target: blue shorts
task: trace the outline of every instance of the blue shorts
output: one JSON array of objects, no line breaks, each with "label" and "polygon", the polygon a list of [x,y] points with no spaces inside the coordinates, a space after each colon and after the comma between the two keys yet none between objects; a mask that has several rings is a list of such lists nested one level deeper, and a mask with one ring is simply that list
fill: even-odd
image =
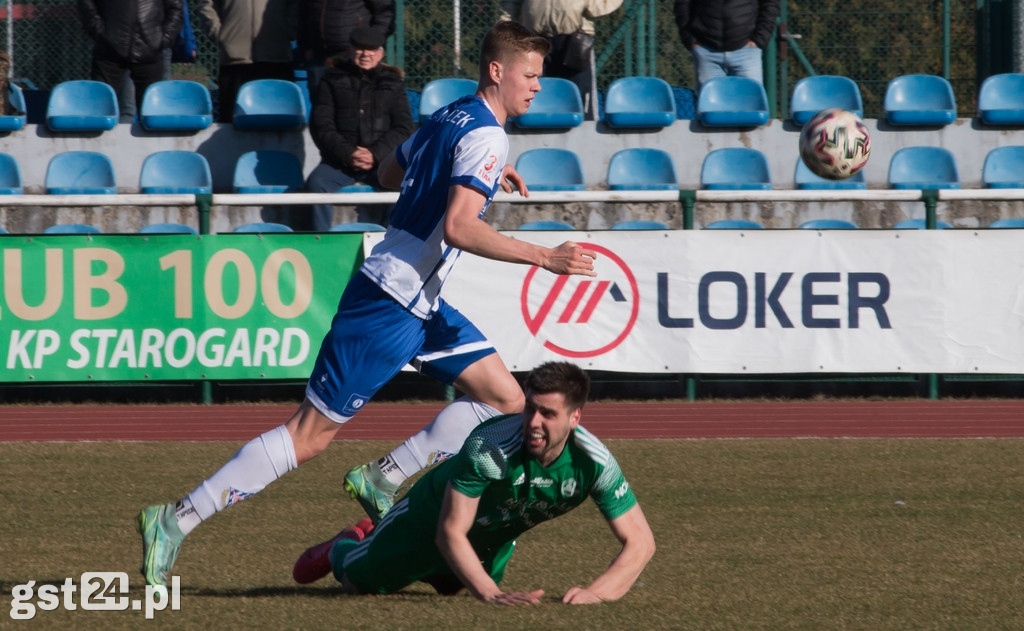
[{"label": "blue shorts", "polygon": [[409,312],[362,273],[355,273],[346,287],[330,329],[323,342],[305,393],[318,410],[337,423],[345,423],[407,364],[449,385],[472,363],[496,351],[486,338],[465,316],[442,300],[428,319],[422,319]]}]

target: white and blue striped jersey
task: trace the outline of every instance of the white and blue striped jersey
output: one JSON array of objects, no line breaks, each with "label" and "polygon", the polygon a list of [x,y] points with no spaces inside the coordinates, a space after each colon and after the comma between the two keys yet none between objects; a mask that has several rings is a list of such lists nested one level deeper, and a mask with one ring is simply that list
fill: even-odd
[{"label": "white and blue striped jersey", "polygon": [[486,196],[481,216],[489,205],[500,184],[500,176],[507,160],[508,138],[484,99],[468,95],[437,111],[418,131],[399,147],[396,154],[398,162],[405,170],[400,196],[392,211],[387,233],[363,264],[361,271],[413,314],[425,319],[435,309],[442,286],[461,251],[444,243],[443,225],[451,186],[461,184],[477,189]]}]

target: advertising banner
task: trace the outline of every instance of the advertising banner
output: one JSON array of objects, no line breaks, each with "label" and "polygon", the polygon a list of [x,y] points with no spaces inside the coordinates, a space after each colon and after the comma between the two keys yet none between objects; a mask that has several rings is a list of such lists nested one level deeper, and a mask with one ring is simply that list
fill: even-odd
[{"label": "advertising banner", "polygon": [[3,286],[0,290],[0,347],[3,382],[192,380],[203,379],[302,379],[308,376],[343,289],[362,258],[363,234],[295,235],[226,234],[222,235],[116,235],[7,237],[0,241]]},{"label": "advertising banner", "polygon": [[567,359],[594,370],[652,373],[1024,373],[1024,251],[1019,230],[883,231],[879,230],[703,231],[614,231],[566,233],[510,232],[511,236],[551,247],[569,238],[595,249],[597,277],[559,277],[538,268],[495,262],[463,254],[443,296],[473,320],[493,342],[512,370],[527,370],[546,360]]}]

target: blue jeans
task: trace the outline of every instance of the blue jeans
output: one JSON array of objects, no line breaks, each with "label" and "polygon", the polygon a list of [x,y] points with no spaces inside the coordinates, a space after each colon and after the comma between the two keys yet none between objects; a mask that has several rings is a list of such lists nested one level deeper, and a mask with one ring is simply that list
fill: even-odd
[{"label": "blue jeans", "polygon": [[710,79],[722,76],[739,76],[752,78],[763,84],[762,50],[756,46],[746,46],[733,51],[720,51],[707,48],[698,44],[691,51],[694,59],[698,88]]}]

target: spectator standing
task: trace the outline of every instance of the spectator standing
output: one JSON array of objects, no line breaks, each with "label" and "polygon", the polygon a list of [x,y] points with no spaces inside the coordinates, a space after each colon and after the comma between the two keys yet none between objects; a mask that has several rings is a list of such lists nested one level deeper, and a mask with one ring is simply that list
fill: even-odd
[{"label": "spectator standing", "polygon": [[154,0],[143,2],[128,0],[78,0],[79,14],[88,35],[94,42],[91,71],[91,78],[108,84],[117,92],[121,92],[126,71],[134,88],[134,103],[136,111],[140,108],[142,97],[148,86],[164,78],[165,58],[183,26],[183,0]]},{"label": "spectator standing", "polygon": [[[385,38],[381,30],[360,26],[351,32],[352,58],[338,56],[328,60],[328,70],[318,90],[310,122],[310,133],[321,154],[321,162],[308,176],[306,187],[308,192],[333,193],[345,186],[361,183],[378,188],[377,168],[382,160],[411,135],[414,127],[401,69],[383,63]],[[277,221],[285,223],[298,230],[328,231],[333,224],[333,204],[313,205],[312,225],[294,216],[278,217]],[[387,225],[387,210],[379,205],[358,209],[359,220]]]},{"label": "spectator standing", "polygon": [[595,119],[595,79],[593,65],[593,49],[595,29],[592,19],[612,13],[621,6],[623,0],[501,0],[501,20],[516,20],[535,33],[549,39],[551,50],[544,60],[543,72],[545,76],[570,79],[579,88],[588,118]]},{"label": "spectator standing", "polygon": [[775,29],[780,7],[778,0],[675,0],[674,5],[675,18],[682,42],[691,53],[694,59],[698,88],[711,78],[722,76],[740,76],[752,78],[763,83],[762,51],[769,41]]},{"label": "spectator standing", "polygon": [[300,0],[298,46],[307,70],[307,77],[311,91],[315,93],[326,70],[326,60],[340,55],[347,56],[350,52],[349,45],[352,32],[355,28],[370,27],[378,31],[384,39],[393,33],[395,26],[395,11],[394,0]]},{"label": "spectator standing", "polygon": [[295,39],[298,17],[298,0],[198,0],[198,11],[201,30],[220,45],[219,90],[218,120],[223,123],[232,122],[235,101],[239,88],[246,82],[259,79],[294,80],[291,43]]}]

